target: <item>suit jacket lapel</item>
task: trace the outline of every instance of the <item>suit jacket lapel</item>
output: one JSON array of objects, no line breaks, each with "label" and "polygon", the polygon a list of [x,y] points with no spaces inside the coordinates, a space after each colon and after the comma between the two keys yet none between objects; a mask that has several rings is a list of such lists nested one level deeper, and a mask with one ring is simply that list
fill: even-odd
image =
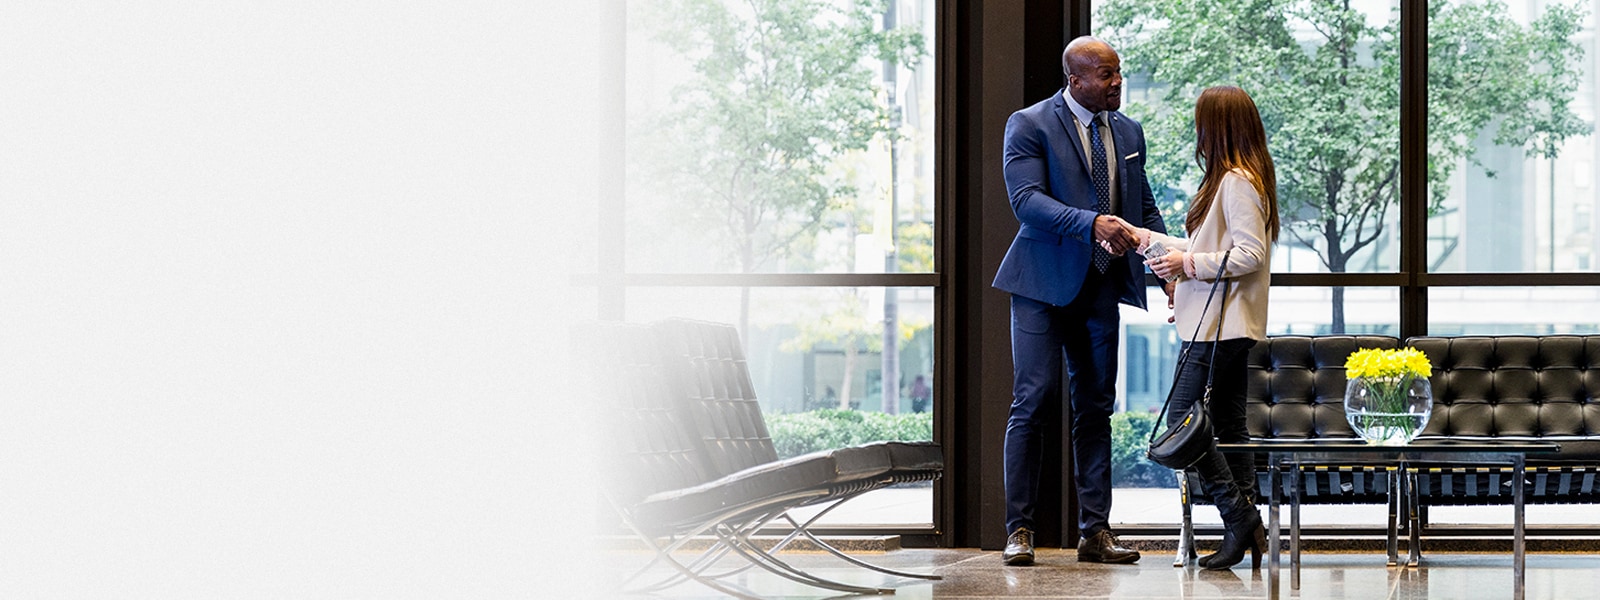
[{"label": "suit jacket lapel", "polygon": [[1086,180],[1092,176],[1089,171],[1088,160],[1071,111],[1062,96],[1065,90],[1059,90],[1054,97],[1054,105],[1055,111],[1071,151],[1070,153],[1061,152],[1066,155],[1057,158],[1067,162],[1067,156],[1075,157],[1077,165],[1083,169],[1083,175]]},{"label": "suit jacket lapel", "polygon": [[1119,213],[1127,220],[1131,222],[1138,222],[1128,217],[1136,213],[1128,211],[1130,206],[1135,203],[1129,200],[1136,197],[1130,193],[1128,171],[1125,157],[1130,154],[1129,149],[1138,147],[1131,138],[1131,132],[1129,126],[1119,112],[1113,111],[1110,116],[1110,127],[1116,150],[1115,161],[1119,194]]}]

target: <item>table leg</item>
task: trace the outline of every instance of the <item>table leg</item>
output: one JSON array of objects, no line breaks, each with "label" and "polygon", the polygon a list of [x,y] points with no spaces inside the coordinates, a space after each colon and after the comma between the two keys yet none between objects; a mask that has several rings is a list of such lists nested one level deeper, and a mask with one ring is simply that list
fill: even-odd
[{"label": "table leg", "polygon": [[1519,600],[1524,599],[1525,581],[1525,496],[1524,488],[1525,472],[1525,456],[1517,453],[1513,458],[1515,479],[1513,487],[1514,505],[1514,599]]},{"label": "table leg", "polygon": [[1281,546],[1279,509],[1280,503],[1281,475],[1279,466],[1280,456],[1276,454],[1269,454],[1268,527],[1268,578],[1267,582],[1269,599],[1277,600],[1280,596],[1278,583],[1279,579],[1280,559],[1279,549]]},{"label": "table leg", "polygon": [[1398,509],[1400,502],[1399,470],[1395,470],[1388,479],[1387,491],[1388,503],[1387,538],[1386,542],[1387,560],[1387,566],[1395,566],[1399,564],[1397,545],[1399,514]]},{"label": "table leg", "polygon": [[1296,459],[1291,474],[1292,478],[1290,494],[1290,568],[1291,590],[1300,590],[1300,501],[1303,490],[1303,470],[1301,465]]},{"label": "table leg", "polygon": [[1420,526],[1419,503],[1415,474],[1406,463],[1401,463],[1399,468],[1406,506],[1405,511],[1407,515],[1407,526],[1409,534],[1409,555],[1407,566],[1417,566],[1420,561]]}]

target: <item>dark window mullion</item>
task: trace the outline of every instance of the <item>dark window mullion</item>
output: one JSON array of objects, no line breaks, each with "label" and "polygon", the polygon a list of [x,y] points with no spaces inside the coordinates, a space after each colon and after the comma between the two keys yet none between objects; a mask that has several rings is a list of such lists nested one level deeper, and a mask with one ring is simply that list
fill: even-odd
[{"label": "dark window mullion", "polygon": [[1401,80],[1400,133],[1401,210],[1400,219],[1400,270],[1407,277],[1400,290],[1400,333],[1402,338],[1428,334],[1427,290],[1424,278],[1427,271],[1427,220],[1428,216],[1427,141],[1428,14],[1426,0],[1404,0],[1400,7]]}]

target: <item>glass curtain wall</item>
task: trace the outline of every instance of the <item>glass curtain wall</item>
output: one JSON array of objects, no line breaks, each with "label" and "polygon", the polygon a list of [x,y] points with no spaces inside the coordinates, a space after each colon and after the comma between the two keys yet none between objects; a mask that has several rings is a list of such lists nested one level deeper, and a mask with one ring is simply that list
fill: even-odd
[{"label": "glass curtain wall", "polygon": [[[1402,2],[1391,0],[1225,2],[1195,3],[1176,0],[1105,0],[1092,3],[1092,30],[1119,49],[1126,77],[1124,111],[1144,124],[1150,147],[1150,178],[1170,229],[1177,230],[1200,173],[1194,159],[1193,104],[1199,92],[1210,85],[1238,85],[1252,94],[1261,110],[1278,171],[1283,234],[1274,253],[1269,335],[1347,333],[1417,335],[1591,333],[1600,328],[1590,315],[1600,297],[1595,286],[1596,225],[1595,110],[1600,94],[1596,86],[1595,18],[1600,1],[1464,0],[1418,3],[1408,16],[1428,19],[1426,172],[1400,173]],[[1170,384],[1178,341],[1164,310],[1125,311],[1126,358],[1118,444],[1139,445]],[[1426,203],[1425,275],[1427,330],[1401,332],[1402,288],[1370,285],[1374,278],[1401,276],[1401,181],[1406,176],[1425,177],[1426,196],[1403,201]],[[1179,519],[1175,501],[1170,477],[1153,475],[1139,452],[1119,452],[1117,522],[1171,523]],[[1320,507],[1305,514],[1308,524],[1375,525],[1381,522],[1358,508]],[[1436,522],[1506,521],[1504,510],[1478,514],[1456,509],[1435,511]],[[1563,507],[1529,507],[1532,522],[1585,522],[1567,515],[1542,515]],[[1202,510],[1196,519],[1216,521],[1214,511]],[[1515,278],[1548,273],[1537,281]]]},{"label": "glass curtain wall", "polygon": [[[617,220],[625,246],[622,319],[643,322],[676,316],[730,323],[740,330],[758,398],[781,457],[880,440],[931,440],[934,396],[934,226],[934,0],[644,0],[626,3],[626,206]],[[932,526],[932,488],[927,483],[870,493],[827,515],[824,525]]]},{"label": "glass curtain wall", "polygon": [[[1126,81],[1123,111],[1144,124],[1149,152],[1150,182],[1171,233],[1182,235],[1184,215],[1202,173],[1195,159],[1194,102],[1202,90],[1213,85],[1237,85],[1251,94],[1260,109],[1277,169],[1281,231],[1271,266],[1273,274],[1396,273],[1399,260],[1399,13],[1392,1],[1329,3],[1303,1],[1195,3],[1178,0],[1111,0],[1094,3],[1093,30],[1120,52]],[[1179,345],[1161,290],[1151,287],[1149,312],[1124,308],[1126,362],[1114,443],[1128,448],[1113,467],[1118,494],[1112,521],[1137,524],[1172,523],[1180,519],[1172,474],[1144,461],[1140,449],[1172,382]],[[1364,286],[1283,287],[1273,286],[1268,335],[1350,333],[1398,334],[1399,294],[1395,288]],[[1320,510],[1306,513],[1307,522],[1349,522],[1367,519],[1359,509],[1336,515]],[[1200,510],[1194,515],[1199,523],[1219,522],[1214,511]]]},{"label": "glass curtain wall", "polygon": [[[1593,317],[1600,295],[1591,274],[1596,271],[1595,203],[1598,178],[1593,166],[1598,143],[1594,126],[1600,91],[1596,86],[1595,26],[1600,3],[1593,0],[1541,1],[1451,1],[1429,2],[1429,163],[1437,165],[1429,179],[1427,238],[1428,272],[1455,276],[1450,287],[1429,286],[1428,329],[1429,335],[1590,334],[1600,332],[1600,322]],[[1491,507],[1436,507],[1427,513],[1435,525],[1508,524],[1510,516]],[[1587,507],[1537,505],[1527,508],[1529,524],[1594,526],[1596,521]]]}]

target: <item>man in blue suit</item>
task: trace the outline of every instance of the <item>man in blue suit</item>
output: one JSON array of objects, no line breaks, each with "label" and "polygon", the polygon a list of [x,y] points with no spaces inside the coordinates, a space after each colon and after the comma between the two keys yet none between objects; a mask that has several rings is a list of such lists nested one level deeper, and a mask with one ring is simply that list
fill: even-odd
[{"label": "man in blue suit", "polygon": [[1062,356],[1066,361],[1072,421],[1071,432],[1079,504],[1078,527],[1083,538],[1076,551],[1081,562],[1133,563],[1140,553],[1119,546],[1108,522],[1111,502],[1111,461],[1110,416],[1114,408],[1119,342],[1119,303],[1145,308],[1142,259],[1133,251],[1138,239],[1116,217],[1155,231],[1166,231],[1145,174],[1146,147],[1141,125],[1119,112],[1122,81],[1119,56],[1106,42],[1085,36],[1068,44],[1062,59],[1069,87],[1047,99],[1011,115],[1004,138],[1004,175],[1010,203],[1021,226],[1000,267],[993,286],[1012,294],[1013,396],[1005,438],[1004,471],[1008,541],[1002,557],[1007,565],[1028,565],[1034,561],[1033,536],[1042,451],[1041,407],[1060,398]]}]

